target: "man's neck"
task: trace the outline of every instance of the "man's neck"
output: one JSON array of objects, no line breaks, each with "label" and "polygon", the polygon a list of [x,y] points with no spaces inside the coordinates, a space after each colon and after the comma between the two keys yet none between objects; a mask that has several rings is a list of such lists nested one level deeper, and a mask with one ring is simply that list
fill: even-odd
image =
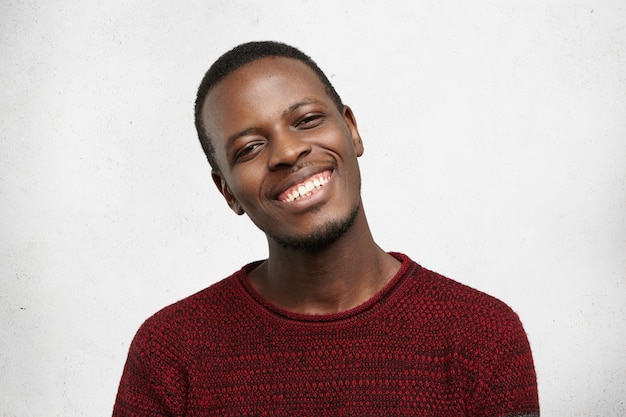
[{"label": "man's neck", "polygon": [[385,252],[374,242],[363,211],[361,211],[350,229],[336,241],[324,248],[312,251],[289,249],[270,241],[270,254],[268,259],[249,274],[251,284],[265,299],[279,307],[292,312],[317,315],[337,313],[351,309],[367,301],[382,289],[396,273],[401,263]]}]

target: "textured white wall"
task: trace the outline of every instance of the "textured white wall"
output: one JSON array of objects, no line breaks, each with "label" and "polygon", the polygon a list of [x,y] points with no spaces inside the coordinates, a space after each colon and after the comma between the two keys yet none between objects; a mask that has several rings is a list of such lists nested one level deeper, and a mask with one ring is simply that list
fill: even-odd
[{"label": "textured white wall", "polygon": [[388,250],[402,250],[424,265],[507,301],[523,318],[534,351],[544,416],[623,416],[626,412],[626,26],[626,12],[622,1],[342,1],[106,1],[11,1],[0,3],[0,352],[0,414],[4,417],[109,416],[129,343],[140,322],[158,309],[226,276],[244,263],[265,256],[265,240],[246,219],[232,215],[215,190],[193,129],[192,110],[196,86],[210,63],[223,51],[246,40],[276,39],[297,45],[315,58],[356,113],[367,150],[362,160],[365,205],[377,240]]}]

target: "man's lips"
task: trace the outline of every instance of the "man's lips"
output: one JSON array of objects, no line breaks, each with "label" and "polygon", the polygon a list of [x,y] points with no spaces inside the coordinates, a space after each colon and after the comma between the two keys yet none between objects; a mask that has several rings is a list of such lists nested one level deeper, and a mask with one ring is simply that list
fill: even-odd
[{"label": "man's lips", "polygon": [[310,197],[313,193],[327,184],[332,175],[332,171],[326,170],[314,174],[294,184],[278,195],[277,200],[287,203]]}]

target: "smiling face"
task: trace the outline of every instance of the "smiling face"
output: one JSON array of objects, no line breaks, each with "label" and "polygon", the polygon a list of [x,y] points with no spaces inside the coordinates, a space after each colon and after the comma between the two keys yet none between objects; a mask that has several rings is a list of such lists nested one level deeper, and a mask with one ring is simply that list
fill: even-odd
[{"label": "smiling face", "polygon": [[202,120],[215,149],[215,158],[220,170],[213,171],[213,178],[231,208],[238,214],[246,213],[257,226],[272,240],[284,246],[299,249],[319,247],[332,242],[350,227],[360,208],[360,174],[357,159],[364,151],[354,117],[348,106],[339,110],[314,72],[305,64],[295,59],[279,57],[271,57],[257,60],[238,69],[219,82],[208,94],[202,108]]}]

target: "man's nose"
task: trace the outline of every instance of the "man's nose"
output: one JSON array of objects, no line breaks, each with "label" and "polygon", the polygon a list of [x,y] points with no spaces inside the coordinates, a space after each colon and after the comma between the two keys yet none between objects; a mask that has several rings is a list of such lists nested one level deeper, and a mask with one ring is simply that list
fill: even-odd
[{"label": "man's nose", "polygon": [[270,139],[270,155],[268,163],[270,169],[275,170],[285,166],[292,166],[302,157],[311,152],[311,145],[303,136],[302,132],[297,132],[286,129],[276,132]]}]

